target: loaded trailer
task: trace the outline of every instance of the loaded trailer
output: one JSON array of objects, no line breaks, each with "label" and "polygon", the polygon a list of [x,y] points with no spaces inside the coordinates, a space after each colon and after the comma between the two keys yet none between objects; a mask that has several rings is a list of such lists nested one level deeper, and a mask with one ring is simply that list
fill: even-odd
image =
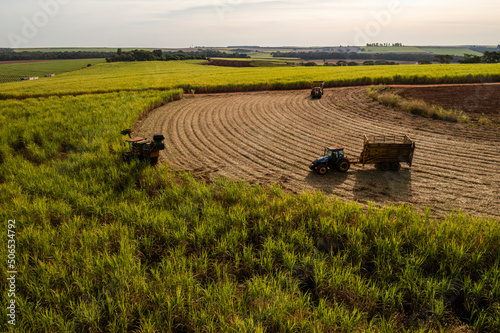
[{"label": "loaded trailer", "polygon": [[311,170],[323,175],[327,173],[329,169],[336,169],[341,172],[347,172],[352,164],[375,164],[378,169],[382,171],[399,171],[401,168],[401,163],[406,163],[410,168],[412,164],[415,143],[408,135],[392,136],[386,135],[370,136],[364,135],[364,140],[363,149],[358,159],[350,159],[344,155],[344,148],[338,145],[326,147],[324,156],[317,159],[312,162],[309,167]]}]

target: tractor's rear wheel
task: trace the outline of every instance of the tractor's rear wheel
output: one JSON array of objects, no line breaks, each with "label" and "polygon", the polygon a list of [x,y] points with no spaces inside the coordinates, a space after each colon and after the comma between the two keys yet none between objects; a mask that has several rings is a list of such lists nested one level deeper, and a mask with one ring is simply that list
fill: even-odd
[{"label": "tractor's rear wheel", "polygon": [[401,168],[401,166],[399,162],[392,162],[391,165],[391,170],[394,171],[399,171]]},{"label": "tractor's rear wheel", "polygon": [[150,164],[153,166],[157,164],[158,162],[158,158],[156,155],[155,157],[151,157],[150,160]]},{"label": "tractor's rear wheel", "polygon": [[382,162],[378,164],[379,170],[382,171],[389,171],[390,169],[390,164],[387,162]]},{"label": "tractor's rear wheel", "polygon": [[318,166],[316,170],[320,175],[325,175],[328,171],[328,167],[324,164],[322,164]]},{"label": "tractor's rear wheel", "polygon": [[344,158],[337,163],[337,170],[340,172],[347,172],[349,170],[350,166],[350,161],[348,159]]}]

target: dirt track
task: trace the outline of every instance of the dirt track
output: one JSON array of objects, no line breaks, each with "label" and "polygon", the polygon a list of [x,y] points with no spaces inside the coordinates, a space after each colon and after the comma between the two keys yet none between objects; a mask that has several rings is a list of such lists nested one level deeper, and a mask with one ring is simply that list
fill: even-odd
[{"label": "dirt track", "polygon": [[[155,110],[135,126],[135,134],[151,138],[157,132],[165,135],[166,149],[160,154],[160,161],[169,163],[176,170],[192,170],[214,178],[219,175],[242,180],[262,183],[275,182],[292,191],[319,190],[347,199],[364,203],[372,201],[378,204],[399,203],[411,203],[421,208],[429,206],[434,216],[440,216],[457,209],[476,215],[500,216],[500,134],[497,127],[480,127],[474,124],[464,125],[428,119],[391,110],[372,101],[366,95],[366,87],[328,89],[321,100],[310,100],[308,92],[298,91],[208,95],[180,100]],[[307,165],[322,154],[324,146],[334,144],[344,145],[347,156],[357,157],[362,149],[363,135],[398,134],[408,133],[417,143],[413,168],[404,167],[400,172],[379,172],[371,165],[355,165],[345,174],[331,172],[323,177],[310,172]]]}]

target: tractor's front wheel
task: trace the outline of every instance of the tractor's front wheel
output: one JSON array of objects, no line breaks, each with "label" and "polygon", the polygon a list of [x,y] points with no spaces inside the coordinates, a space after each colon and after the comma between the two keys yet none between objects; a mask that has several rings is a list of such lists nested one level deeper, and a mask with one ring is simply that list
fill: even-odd
[{"label": "tractor's front wheel", "polygon": [[129,162],[131,161],[131,154],[128,152],[124,152],[126,153],[122,153],[122,159],[123,161],[128,163]]},{"label": "tractor's front wheel", "polygon": [[337,165],[337,170],[340,172],[346,172],[348,171],[350,167],[350,163],[348,159],[344,158],[340,160]]},{"label": "tractor's front wheel", "polygon": [[318,166],[316,170],[320,175],[325,175],[328,171],[328,167],[324,164],[322,164]]}]

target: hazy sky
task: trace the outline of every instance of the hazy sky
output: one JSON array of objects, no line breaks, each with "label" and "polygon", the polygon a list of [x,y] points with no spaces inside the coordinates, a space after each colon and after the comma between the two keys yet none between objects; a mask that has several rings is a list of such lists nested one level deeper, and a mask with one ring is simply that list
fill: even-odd
[{"label": "hazy sky", "polygon": [[153,47],[224,46],[233,45],[288,46],[364,45],[368,42],[400,42],[406,45],[456,45],[475,44],[500,45],[500,0],[389,0],[385,1],[353,0],[315,0],[293,1],[269,0],[175,0],[171,1],[149,0],[134,1],[126,0],[0,0],[0,47],[58,47],[66,46]]}]

